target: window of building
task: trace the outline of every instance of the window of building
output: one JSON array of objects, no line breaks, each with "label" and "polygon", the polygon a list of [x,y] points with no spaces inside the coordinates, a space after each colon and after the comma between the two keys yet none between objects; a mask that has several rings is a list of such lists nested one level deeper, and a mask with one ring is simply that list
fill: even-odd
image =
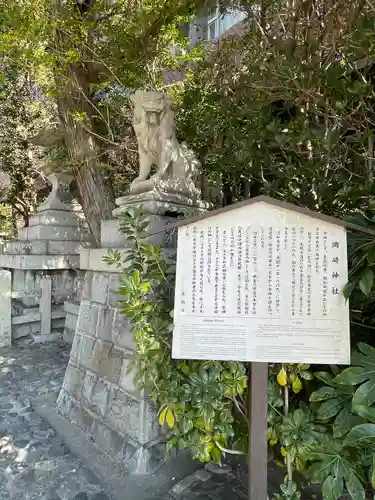
[{"label": "window of building", "polygon": [[246,18],[246,12],[236,9],[228,9],[223,13],[220,12],[219,4],[215,4],[209,7],[207,14],[207,40],[213,40],[217,38],[223,34],[233,26]]},{"label": "window of building", "polygon": [[207,15],[207,25],[208,23],[207,38],[209,40],[213,40],[219,36],[220,34],[220,17],[221,17],[218,4],[213,6],[209,7]]}]

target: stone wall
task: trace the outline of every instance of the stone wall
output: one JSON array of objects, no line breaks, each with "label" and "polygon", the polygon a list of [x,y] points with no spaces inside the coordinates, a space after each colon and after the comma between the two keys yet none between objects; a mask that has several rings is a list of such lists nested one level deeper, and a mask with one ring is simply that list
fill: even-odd
[{"label": "stone wall", "polygon": [[16,269],[13,272],[13,291],[22,291],[26,294],[21,300],[24,305],[30,307],[39,305],[40,297],[38,293],[40,286],[40,280],[43,275],[47,273],[51,276],[52,284],[52,304],[62,304],[67,300],[72,300],[75,298],[77,287],[79,287],[79,280],[83,278],[84,274],[77,269],[53,270],[44,271],[41,266],[41,271],[29,270],[25,271]]},{"label": "stone wall", "polygon": [[155,408],[149,400],[135,388],[131,368],[131,362],[133,357],[134,343],[129,321],[122,316],[116,306],[121,298],[119,291],[120,274],[101,271],[87,271],[85,277],[76,329],[69,362],[61,392],[58,399],[58,406],[61,413],[78,426],[90,434],[95,443],[113,458],[121,462],[127,471],[143,474],[154,470],[164,459],[163,447],[158,445],[160,428],[157,423]]},{"label": "stone wall", "polygon": [[64,310],[66,314],[64,326],[63,339],[67,342],[71,344],[73,343],[77,322],[79,313],[80,303],[79,301],[65,301],[64,304]]}]

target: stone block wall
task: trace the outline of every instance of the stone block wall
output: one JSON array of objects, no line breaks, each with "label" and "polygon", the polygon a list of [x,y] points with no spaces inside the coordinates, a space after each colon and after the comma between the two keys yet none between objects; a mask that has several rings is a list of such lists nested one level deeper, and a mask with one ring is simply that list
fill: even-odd
[{"label": "stone block wall", "polygon": [[79,312],[80,305],[79,301],[65,301],[64,304],[64,310],[66,314],[64,325],[63,337],[65,341],[71,344],[73,343],[76,328]]},{"label": "stone block wall", "polygon": [[[12,338],[15,339],[31,335],[36,341],[54,340],[61,337],[65,329],[66,318],[73,329],[71,332],[71,343],[73,340],[75,325],[73,326],[72,316],[68,314],[64,307],[65,301],[79,301],[81,297],[81,291],[84,274],[83,271],[70,269],[34,270],[26,270],[14,269],[12,273],[12,288],[13,298],[11,302],[12,314]],[[51,308],[50,335],[41,337],[41,317],[40,313],[41,297],[41,281],[48,276],[51,280],[51,290],[48,300]]]},{"label": "stone block wall", "polygon": [[71,353],[62,389],[58,399],[58,405],[60,412],[90,435],[96,444],[113,458],[121,462],[128,471],[143,474],[153,471],[164,459],[163,446],[159,445],[160,440],[155,408],[145,395],[139,392],[134,385],[134,376],[131,371],[134,346],[134,341],[128,320],[122,316],[116,306],[121,298],[119,291],[120,274],[100,271],[86,271],[78,317]]},{"label": "stone block wall", "polygon": [[[28,271],[14,269],[13,274],[13,290],[18,291],[24,291],[25,295],[21,300],[25,306],[30,307],[39,305],[40,298],[38,294],[40,287],[40,280],[42,275],[47,274],[51,276],[52,284],[52,304],[62,304],[67,300],[75,299],[77,293],[77,289],[80,285],[80,280],[83,280],[83,272],[75,270],[52,270],[44,271],[26,270]],[[29,292],[30,296],[27,295]]]}]

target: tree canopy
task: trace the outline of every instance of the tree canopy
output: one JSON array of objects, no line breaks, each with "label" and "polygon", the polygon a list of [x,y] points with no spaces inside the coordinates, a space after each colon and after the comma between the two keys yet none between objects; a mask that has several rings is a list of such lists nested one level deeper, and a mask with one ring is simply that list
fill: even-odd
[{"label": "tree canopy", "polygon": [[[115,192],[111,176],[111,150],[120,146],[116,141],[116,124],[112,119],[109,107],[112,101],[101,97],[115,94],[115,88],[125,91],[140,86],[151,88],[160,87],[164,70],[170,63],[171,55],[169,49],[171,43],[176,45],[186,43],[178,24],[190,18],[198,4],[197,0],[154,0],[145,2],[131,1],[108,2],[104,0],[86,1],[70,0],[66,1],[28,0],[0,2],[0,49],[2,67],[14,65],[21,71],[28,73],[40,90],[55,100],[64,142],[79,193],[81,203],[92,232],[98,243],[100,236],[100,220],[110,218],[114,205]],[[127,168],[132,172],[134,157],[130,153]],[[127,141],[122,138],[122,151],[126,153],[132,148],[126,146]]]}]

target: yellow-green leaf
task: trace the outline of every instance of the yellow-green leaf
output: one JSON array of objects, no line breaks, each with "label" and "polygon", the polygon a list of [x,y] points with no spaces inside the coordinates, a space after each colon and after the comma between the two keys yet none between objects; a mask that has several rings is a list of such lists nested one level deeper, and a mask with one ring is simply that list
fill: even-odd
[{"label": "yellow-green leaf", "polygon": [[222,456],[221,451],[216,447],[211,450],[211,454],[212,458],[215,463],[220,465],[221,464],[221,460]]},{"label": "yellow-green leaf", "polygon": [[286,448],[282,447],[281,446],[281,451],[280,449],[282,456],[286,457],[287,456],[287,452]]},{"label": "yellow-green leaf", "polygon": [[160,412],[159,417],[159,424],[162,425],[163,425],[165,421],[166,415],[168,408],[166,407]]},{"label": "yellow-green leaf", "polygon": [[276,432],[275,429],[271,428],[269,428],[268,431],[268,439],[271,446],[275,446],[276,445],[278,441],[278,437]]},{"label": "yellow-green leaf", "polygon": [[175,421],[173,413],[170,408],[167,412],[166,415],[166,420],[169,427],[169,428],[173,428]]},{"label": "yellow-green leaf", "polygon": [[282,367],[277,376],[277,381],[279,384],[279,385],[283,387],[287,385],[287,375],[286,371],[284,367]]},{"label": "yellow-green leaf", "polygon": [[293,392],[297,393],[301,391],[303,387],[300,378],[297,376],[296,376],[293,382],[292,386]]},{"label": "yellow-green leaf", "polygon": [[304,458],[299,455],[297,455],[295,459],[296,469],[300,472],[304,471],[306,468],[306,461]]}]

